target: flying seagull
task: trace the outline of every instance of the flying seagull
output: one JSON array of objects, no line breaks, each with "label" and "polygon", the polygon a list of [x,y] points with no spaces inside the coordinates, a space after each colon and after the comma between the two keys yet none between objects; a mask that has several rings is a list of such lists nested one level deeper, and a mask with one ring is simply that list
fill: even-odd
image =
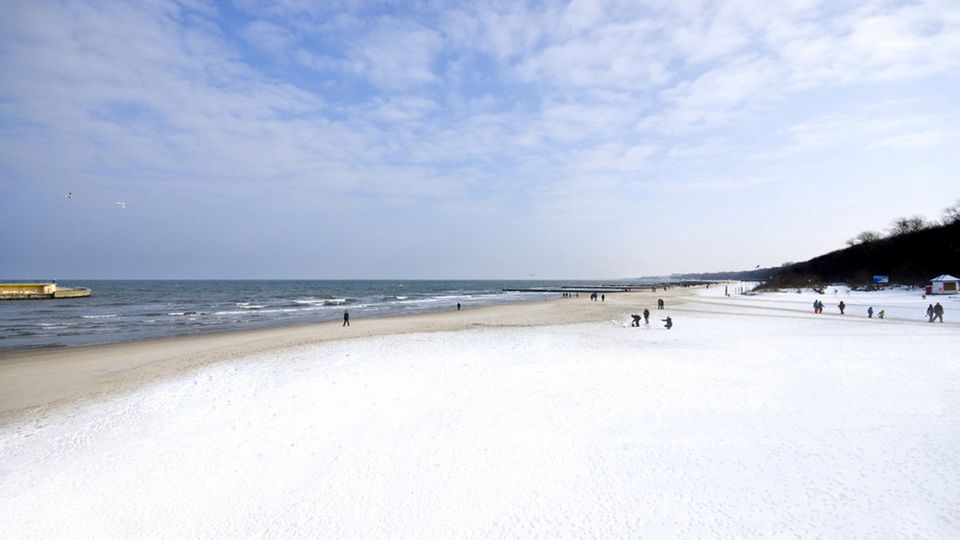
[{"label": "flying seagull", "polygon": [[125,209],[126,205],[125,201],[117,201],[116,203],[117,207],[121,209]]},{"label": "flying seagull", "polygon": [[67,199],[72,199],[72,192],[67,192],[65,196],[66,196]]}]

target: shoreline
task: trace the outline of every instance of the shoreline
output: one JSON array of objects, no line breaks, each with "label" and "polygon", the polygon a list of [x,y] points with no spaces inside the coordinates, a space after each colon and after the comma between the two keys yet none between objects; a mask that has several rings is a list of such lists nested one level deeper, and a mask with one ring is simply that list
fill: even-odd
[{"label": "shoreline", "polygon": [[250,355],[334,341],[414,333],[456,332],[480,328],[542,326],[596,322],[620,316],[625,309],[639,310],[645,305],[653,310],[657,297],[669,298],[668,305],[692,294],[695,289],[678,287],[663,291],[609,292],[606,302],[592,302],[587,298],[559,298],[493,305],[456,311],[442,311],[369,318],[351,318],[351,327],[343,328],[340,320],[301,325],[185,335],[80,347],[26,350],[0,353],[0,426],[30,417],[45,415],[78,402],[122,394],[159,380],[180,375],[210,365]]}]

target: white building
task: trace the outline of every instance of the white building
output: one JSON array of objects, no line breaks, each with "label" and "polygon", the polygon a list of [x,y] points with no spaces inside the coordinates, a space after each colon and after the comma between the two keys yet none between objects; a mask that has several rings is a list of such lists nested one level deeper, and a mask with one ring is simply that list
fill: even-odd
[{"label": "white building", "polygon": [[960,278],[945,274],[932,279],[930,287],[928,289],[931,294],[958,294],[958,287],[960,283]]}]

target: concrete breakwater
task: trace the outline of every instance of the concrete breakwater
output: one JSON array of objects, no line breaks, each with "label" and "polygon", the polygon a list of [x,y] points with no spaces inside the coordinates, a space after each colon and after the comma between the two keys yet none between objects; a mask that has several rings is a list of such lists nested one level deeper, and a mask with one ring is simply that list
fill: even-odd
[{"label": "concrete breakwater", "polygon": [[92,292],[90,288],[72,288],[60,287],[54,282],[40,282],[36,283],[0,283],[0,300],[52,299],[57,298],[74,298],[91,296]]}]

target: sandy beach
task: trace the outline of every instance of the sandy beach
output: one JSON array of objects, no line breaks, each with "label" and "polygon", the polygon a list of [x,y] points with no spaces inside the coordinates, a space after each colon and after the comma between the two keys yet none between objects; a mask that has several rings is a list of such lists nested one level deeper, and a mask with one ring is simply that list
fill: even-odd
[{"label": "sandy beach", "polygon": [[[717,287],[608,295],[605,302],[591,302],[585,297],[389,319],[355,320],[348,330],[338,323],[5,356],[0,362],[4,419],[0,429],[0,521],[14,538],[243,536],[295,538],[737,537],[954,538],[960,533],[960,369],[952,353],[960,346],[958,323],[928,324],[922,318],[923,301],[914,292],[858,293],[844,290],[824,299],[830,307],[840,298],[849,306],[848,315],[811,313],[812,292],[726,298]],[[651,308],[651,325],[631,328],[628,315]],[[887,320],[868,319],[860,312],[873,305],[885,307]],[[658,319],[670,315],[676,322],[670,331]],[[654,309],[658,296],[667,300],[666,311]]]},{"label": "sandy beach", "polygon": [[0,353],[0,425],[28,415],[41,415],[79,400],[103,397],[132,390],[145,384],[207,365],[253,354],[337,340],[426,332],[451,332],[481,328],[523,327],[604,321],[624,316],[625,309],[646,305],[653,309],[657,298],[664,298],[672,305],[684,302],[691,292],[687,288],[675,288],[667,290],[609,294],[604,302],[590,302],[586,293],[579,297],[492,306],[460,311],[448,311],[372,319],[354,318],[350,327],[344,329],[341,322],[186,336],[98,346]]}]

